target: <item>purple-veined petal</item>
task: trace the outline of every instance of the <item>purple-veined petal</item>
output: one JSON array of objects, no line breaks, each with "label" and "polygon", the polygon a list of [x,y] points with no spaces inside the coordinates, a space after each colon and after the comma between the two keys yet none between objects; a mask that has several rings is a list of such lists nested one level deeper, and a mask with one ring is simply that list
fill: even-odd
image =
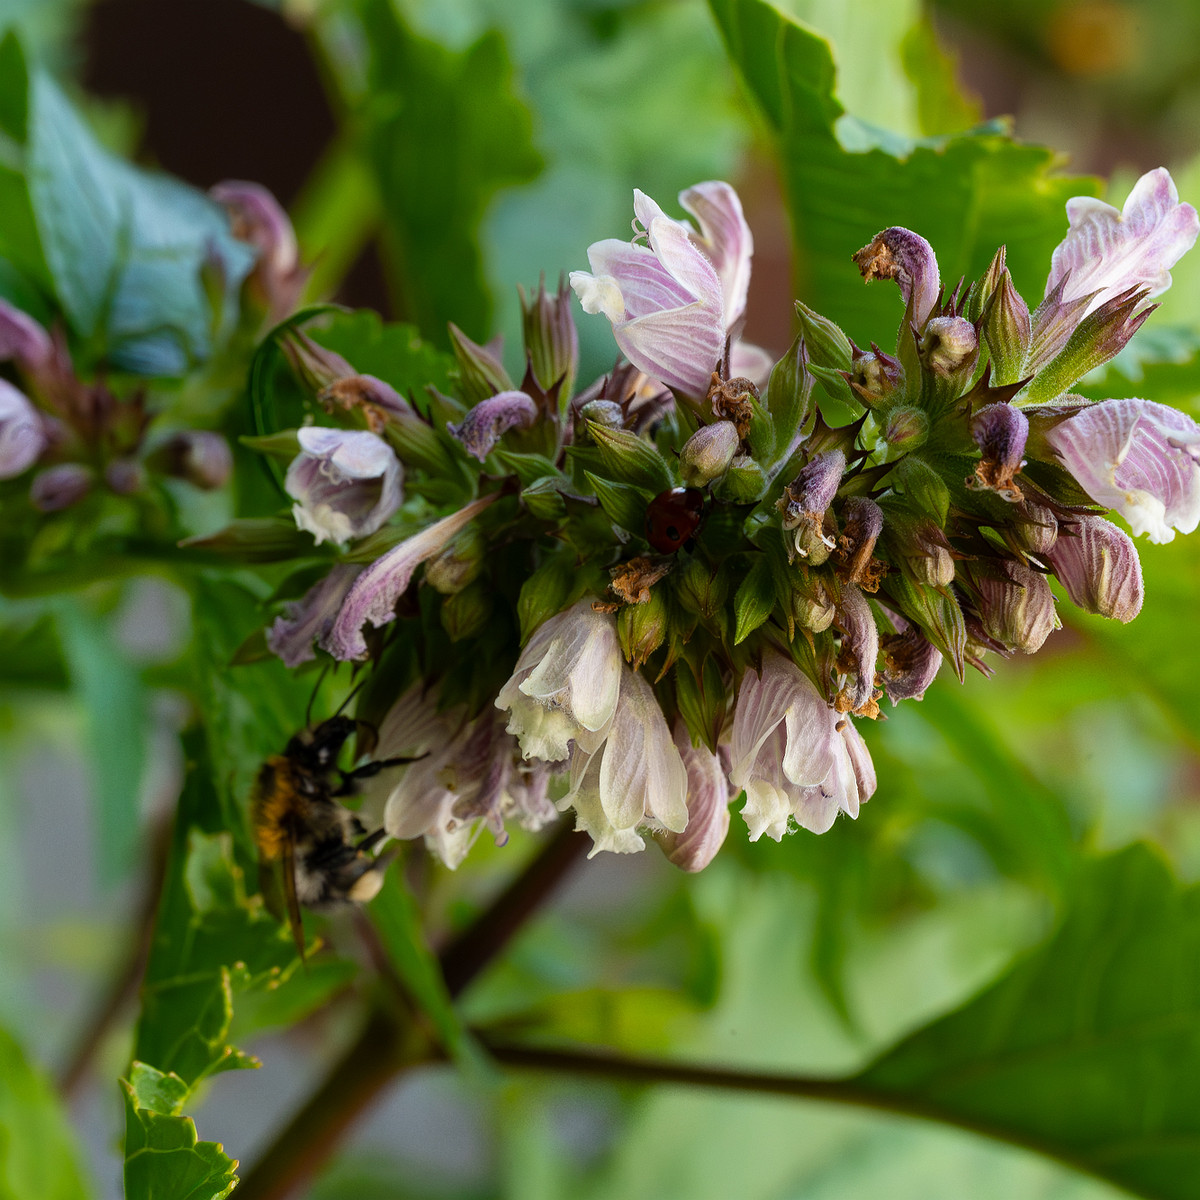
[{"label": "purple-veined petal", "polygon": [[684,870],[695,873],[710,863],[726,837],[730,822],[729,804],[730,788],[720,757],[704,747],[693,746],[685,722],[677,718],[674,731],[674,741],[687,773],[687,826],[681,833],[665,832],[658,839],[670,861]]},{"label": "purple-veined petal", "polygon": [[1063,299],[1066,303],[1094,293],[1086,312],[1133,286],[1146,287],[1149,296],[1159,295],[1171,285],[1170,269],[1194,243],[1200,230],[1200,219],[1191,204],[1180,204],[1176,187],[1166,168],[1158,168],[1141,176],[1121,210],[1092,197],[1076,197],[1066,203],[1070,231],[1054,252],[1045,295],[1064,279]]},{"label": "purple-veined petal", "polygon": [[1177,531],[1190,534],[1200,523],[1200,467],[1195,459],[1200,451],[1200,425],[1176,409],[1152,401],[1130,398],[1103,401],[1084,408],[1047,431],[1044,437],[1066,468],[1097,503],[1112,508],[1128,521],[1135,536],[1145,532],[1154,543],[1170,542]]},{"label": "purple-veined petal", "polygon": [[726,329],[731,329],[745,312],[753,251],[753,236],[745,220],[741,202],[736,192],[729,184],[719,181],[707,181],[693,186],[679,195],[681,206],[697,220],[701,231],[700,244],[710,258],[722,283]]},{"label": "purple-veined petal", "polygon": [[1144,587],[1140,562],[1136,548],[1129,536],[1102,517],[1085,514],[1076,517],[1071,525],[1065,525],[1047,555],[1056,575],[1075,604],[1085,610],[1127,623],[1140,613],[1144,597]]},{"label": "purple-veined petal", "polygon": [[336,658],[342,660],[359,659],[367,653],[363,631],[366,625],[382,626],[394,619],[396,601],[406,591],[416,567],[438,552],[476,516],[495,500],[495,493],[480,498],[400,543],[367,567],[353,584],[323,645]]},{"label": "purple-veined petal", "polygon": [[47,445],[47,436],[45,426],[37,410],[26,396],[8,381],[0,380],[0,479],[8,479],[20,475],[35,463]]},{"label": "purple-veined petal", "polygon": [[315,658],[313,642],[327,637],[348,591],[362,568],[354,564],[337,564],[298,601],[287,604],[283,615],[277,618],[266,634],[267,647],[290,668]]}]

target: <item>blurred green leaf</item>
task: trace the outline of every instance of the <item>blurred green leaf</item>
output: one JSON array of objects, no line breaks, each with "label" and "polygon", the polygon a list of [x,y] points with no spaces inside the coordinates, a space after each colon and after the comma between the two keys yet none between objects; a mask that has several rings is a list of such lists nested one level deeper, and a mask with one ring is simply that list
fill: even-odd
[{"label": "blurred green leaf", "polygon": [[109,883],[123,874],[133,862],[139,841],[141,784],[146,761],[147,694],[138,671],[114,640],[111,624],[92,613],[80,602],[66,597],[59,603],[57,627],[68,672],[85,715],[98,827],[100,874]]},{"label": "blurred green leaf", "polygon": [[[232,237],[228,220],[218,205],[196,190],[166,176],[139,170],[104,150],[49,77],[37,72],[31,79],[25,173],[40,242],[61,304],[78,336],[93,343],[113,364],[140,374],[177,375],[211,355],[219,322],[235,315],[237,293],[254,260],[254,250]],[[218,262],[226,309],[216,319],[201,273]]]},{"label": "blurred green leaf", "polygon": [[984,271],[999,244],[1008,243],[1008,264],[1019,289],[1031,295],[1043,285],[1052,250],[1066,231],[1064,204],[1071,195],[1096,194],[1096,180],[1051,174],[1059,160],[1050,149],[1015,142],[995,123],[966,135],[915,141],[885,133],[848,114],[836,94],[836,70],[829,43],[764,0],[709,0],[729,52],[777,139],[790,205],[803,298],[817,310],[846,325],[856,342],[888,341],[903,312],[898,293],[890,286],[865,287],[848,258],[882,228],[901,224],[927,236],[938,253],[943,279],[951,285],[961,274],[973,279]]},{"label": "blurred green leaf", "polygon": [[1181,889],[1159,856],[1142,844],[1091,863],[1081,877],[1062,927],[1049,942],[963,1008],[905,1039],[847,1084],[880,1102],[965,1126],[1039,1150],[1154,1200],[1184,1200],[1193,1196],[1200,1163],[1200,888]]},{"label": "blurred green leaf", "polygon": [[128,1080],[121,1080],[126,1119],[124,1176],[124,1200],[222,1200],[236,1187],[236,1160],[230,1160],[219,1143],[200,1142],[192,1119],[179,1114],[190,1091],[186,1084],[176,1075],[164,1073],[135,1060]]},{"label": "blurred green leaf", "polygon": [[960,133],[980,123],[984,117],[978,97],[965,95],[957,80],[957,58],[943,49],[931,22],[926,16],[912,27],[900,43],[900,52],[905,72],[916,93],[919,124],[923,135],[934,136]]},{"label": "blurred green leaf", "polygon": [[534,179],[543,163],[533,144],[530,112],[513,93],[511,64],[501,34],[488,32],[460,53],[418,35],[405,24],[391,0],[359,0],[368,51],[366,99],[360,114],[365,150],[379,186],[387,235],[385,245],[402,313],[439,346],[447,344],[446,325],[452,320],[476,340],[488,336],[491,315],[477,235],[489,202],[498,190]]},{"label": "blurred green leaf", "polygon": [[27,1061],[16,1041],[4,1030],[0,1028],[0,1200],[82,1200],[90,1194],[70,1127],[57,1095],[41,1074]]}]

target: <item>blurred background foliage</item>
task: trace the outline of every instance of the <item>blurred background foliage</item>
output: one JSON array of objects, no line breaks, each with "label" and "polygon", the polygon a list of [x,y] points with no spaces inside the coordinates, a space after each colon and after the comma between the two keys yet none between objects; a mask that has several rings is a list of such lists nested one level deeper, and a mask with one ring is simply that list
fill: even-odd
[{"label": "blurred background foliage", "polygon": [[[899,312],[892,292],[862,288],[848,255],[885,224],[910,224],[932,240],[948,278],[980,273],[1000,240],[1026,297],[1038,296],[1068,196],[1110,188],[1118,201],[1141,170],[1168,165],[1185,200],[1200,200],[1200,6],[1194,0],[973,4],[952,0],[787,0],[798,27],[752,0],[295,0],[254,5],[247,0],[0,0],[0,17],[66,85],[102,144],[205,188],[224,177],[259,179],[288,203],[313,274],[308,296],[375,308],[444,347],[446,321],[519,345],[515,287],[583,265],[587,244],[625,229],[634,186],[665,202],[697,179],[728,178],[740,188],[757,241],[747,337],[781,353],[791,339],[794,295],[839,321],[858,342],[890,342]],[[1036,659],[1000,663],[993,680],[941,678],[926,698],[867,731],[881,786],[858,823],[748,846],[738,820],[719,859],[698,878],[682,877],[655,854],[590,862],[463,1001],[461,1019],[498,1037],[522,1036],[753,1068],[848,1076],[999,978],[993,998],[1033,1026],[1073,1003],[1070,979],[1034,976],[1026,997],[1012,990],[1039,962],[1021,957],[1061,928],[1053,954],[1069,958],[1079,922],[1119,897],[1112,946],[1141,988],[1106,1012],[1118,1041],[1160,994],[1156,976],[1197,940],[1194,914],[1153,858],[1096,856],[1147,839],[1184,885],[1200,880],[1200,785],[1193,645],[1200,539],[1140,547],[1148,600],[1135,624],[1116,628],[1064,605],[1066,624]],[[248,773],[302,723],[310,684],[272,664],[216,673],[262,616],[261,581],[179,581],[145,566],[54,601],[12,594],[0,600],[0,954],[1,1196],[119,1195],[121,1099],[112,1084],[133,1051],[129,1006],[70,1099],[71,1136],[54,1093],[31,1063],[62,1075],[127,957],[130,927],[188,762],[209,751],[178,736],[197,709],[211,725],[213,795],[195,796],[195,864],[233,862],[220,831],[238,826]],[[950,1128],[811,1101],[490,1072],[424,1067],[394,1086],[309,1194],[318,1197],[720,1198],[1011,1197],[1099,1200],[1116,1189],[1045,1157]],[[335,953],[270,993],[251,986],[276,961],[258,934],[207,920],[222,902],[180,876],[166,885],[202,937],[191,948],[208,991],[170,1005],[182,1031],[217,992],[235,1000],[199,1058],[138,1051],[191,1082],[209,1072],[229,1039],[259,1055],[263,1068],[208,1084],[189,1108],[203,1136],[250,1163],[353,1032],[365,987],[363,954],[349,925],[334,924]],[[1148,396],[1200,415],[1200,256],[1181,262],[1161,312],[1087,394]],[[533,848],[527,836],[502,851],[483,846],[456,876],[425,863],[420,914],[385,893],[376,921],[394,953],[460,928]],[[1052,1077],[998,1083],[978,1061],[979,1095],[953,1098],[900,1062],[909,1082],[977,1127],[1026,1125],[1020,1140],[1102,1173],[1109,1168],[1038,1111],[1065,1094]],[[965,1010],[938,1035],[943,1059],[970,1058],[991,1018]],[[1186,1021],[1172,1054],[1198,1078],[1194,984],[1171,979]],[[605,371],[615,355],[606,323],[582,319],[583,379]],[[1123,1175],[1144,1195],[1193,1195],[1154,1174],[1186,1169],[1187,1158]],[[465,1036],[432,981],[424,998],[448,1041]],[[1136,958],[1141,921],[1164,931],[1161,957]],[[183,970],[151,948],[150,989]],[[230,976],[228,944],[245,937],[242,975]],[[221,512],[189,513],[194,529],[219,526]],[[1142,1082],[1182,1105],[1190,1089]],[[1098,1119],[1081,1137],[1122,1135]]]}]

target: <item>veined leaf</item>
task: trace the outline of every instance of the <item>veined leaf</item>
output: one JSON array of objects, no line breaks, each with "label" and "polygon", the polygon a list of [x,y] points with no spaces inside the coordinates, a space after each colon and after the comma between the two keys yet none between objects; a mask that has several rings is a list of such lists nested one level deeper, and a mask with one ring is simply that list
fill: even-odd
[{"label": "veined leaf", "polygon": [[709,0],[729,52],[777,138],[791,209],[802,297],[818,311],[842,323],[859,344],[887,339],[900,320],[902,305],[894,287],[865,287],[848,258],[883,228],[900,224],[923,234],[938,252],[943,281],[980,276],[1000,243],[1008,244],[1008,263],[1019,290],[1036,298],[1048,273],[1051,251],[1066,232],[1065,201],[1073,195],[1097,193],[1096,180],[1053,175],[1059,157],[1046,148],[1018,143],[996,122],[959,136],[911,140],[869,127],[846,112],[836,93],[836,68],[828,42],[765,0]]}]

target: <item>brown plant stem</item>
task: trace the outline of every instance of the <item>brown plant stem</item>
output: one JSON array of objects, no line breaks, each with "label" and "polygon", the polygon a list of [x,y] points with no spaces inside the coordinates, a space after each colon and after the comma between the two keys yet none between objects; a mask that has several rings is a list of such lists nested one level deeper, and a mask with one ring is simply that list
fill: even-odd
[{"label": "brown plant stem", "polygon": [[[393,1008],[374,1006],[361,1033],[245,1177],[237,1189],[238,1200],[281,1200],[316,1172],[333,1153],[354,1122],[404,1070],[422,1063],[440,1060],[442,1052],[412,1024],[406,1024]],[[568,822],[563,822],[536,856],[469,928],[448,945],[439,958],[450,995],[457,997],[488,966],[588,849],[588,839],[575,833]]]}]

